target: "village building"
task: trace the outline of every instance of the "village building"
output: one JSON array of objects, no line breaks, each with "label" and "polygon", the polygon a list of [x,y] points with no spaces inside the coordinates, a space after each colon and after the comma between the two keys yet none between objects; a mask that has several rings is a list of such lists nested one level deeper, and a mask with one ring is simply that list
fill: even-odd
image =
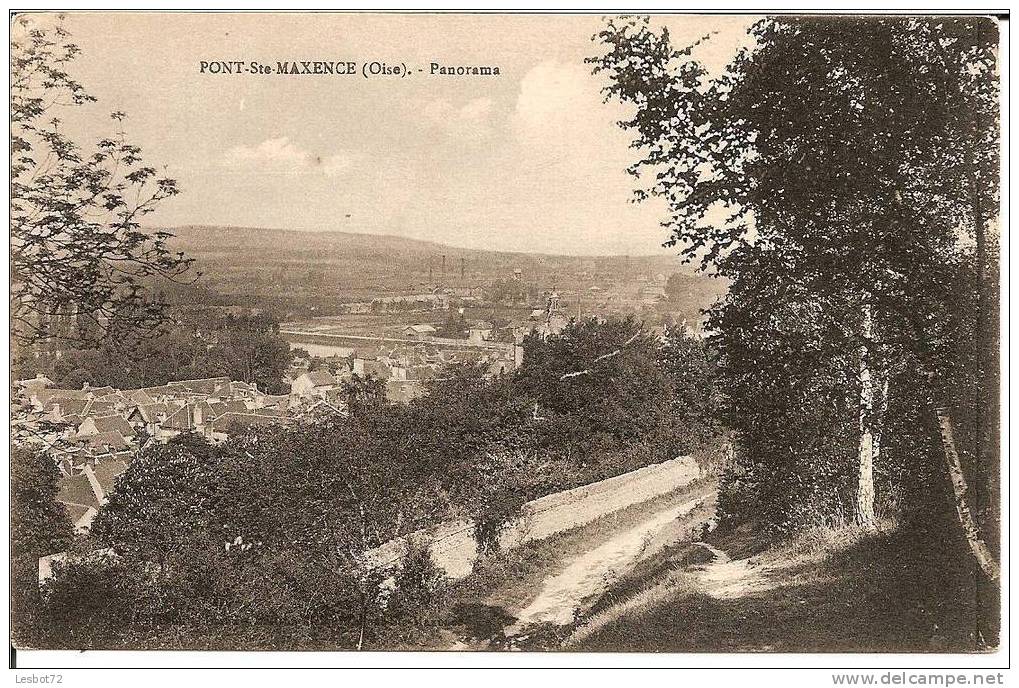
[{"label": "village building", "polygon": [[384,361],[355,358],[353,362],[353,373],[361,377],[371,376],[377,379],[384,380],[388,380],[391,376],[391,368]]},{"label": "village building", "polygon": [[393,403],[408,403],[414,399],[424,394],[424,388],[421,380],[399,380],[391,379],[386,381],[385,386],[385,395],[387,400]]},{"label": "village building", "polygon": [[86,533],[102,505],[106,503],[110,494],[114,489],[117,478],[127,469],[127,461],[116,458],[93,464],[85,464],[83,470],[78,474],[62,476],[58,482],[57,502],[64,506],[76,533]]},{"label": "village building", "polygon": [[87,390],[83,389],[76,390],[72,389],[63,389],[44,387],[33,387],[25,389],[25,393],[29,402],[38,410],[46,410],[54,404],[62,400],[90,400],[94,398],[93,394]]},{"label": "village building", "polygon": [[84,452],[79,454],[77,458],[82,461],[84,466],[101,462],[107,459],[122,458],[129,459],[135,448],[128,438],[116,431],[109,431],[81,438]]},{"label": "village building", "polygon": [[434,326],[426,324],[416,324],[405,327],[403,331],[404,336],[411,338],[425,338],[436,334],[437,330]]},{"label": "village building", "polygon": [[21,390],[23,394],[32,390],[50,387],[55,383],[43,374],[39,373],[33,378],[16,381],[16,386]]},{"label": "village building", "polygon": [[172,412],[171,407],[165,402],[138,403],[130,410],[125,419],[137,429],[144,431],[149,437],[156,437],[159,433],[162,424]]},{"label": "village building", "polygon": [[219,377],[191,380],[171,381],[166,386],[179,390],[175,396],[188,400],[212,398],[229,398],[231,394],[231,381],[229,377]]},{"label": "village building", "polygon": [[120,415],[109,415],[107,416],[89,416],[79,425],[75,435],[80,438],[111,433],[117,433],[124,438],[135,437],[135,430],[127,419]]},{"label": "village building", "polygon": [[332,374],[325,370],[317,370],[304,373],[296,378],[291,384],[291,394],[298,396],[319,395],[326,390],[336,387],[338,383],[336,379]]},{"label": "village building", "polygon": [[470,326],[468,330],[468,339],[474,342],[480,342],[489,340],[491,338],[494,327],[492,323],[485,321],[477,321]]},{"label": "village building", "polygon": [[214,441],[222,441],[228,438],[229,434],[239,432],[252,427],[271,425],[279,425],[284,419],[282,415],[270,415],[263,413],[254,413],[228,412],[214,419],[209,427],[208,436]]},{"label": "village building", "polygon": [[76,418],[83,418],[88,414],[93,402],[91,399],[76,399],[52,398],[42,409],[45,419],[52,422],[69,424]]}]

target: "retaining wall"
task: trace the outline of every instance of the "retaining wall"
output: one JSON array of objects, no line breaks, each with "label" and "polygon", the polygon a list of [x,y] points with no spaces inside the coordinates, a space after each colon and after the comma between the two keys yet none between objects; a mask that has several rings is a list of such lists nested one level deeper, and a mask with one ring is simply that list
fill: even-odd
[{"label": "retaining wall", "polygon": [[[689,484],[700,476],[699,467],[691,457],[679,457],[672,460],[648,466],[631,472],[534,500],[522,506],[520,516],[504,528],[500,537],[500,547],[510,549],[530,541],[543,539],[560,532],[582,526],[610,513],[644,502]],[[412,541],[427,546],[434,563],[451,578],[458,579],[470,574],[478,554],[473,523],[467,520],[444,522],[433,529],[419,531],[391,541],[365,554],[372,568],[395,566],[407,552]]]}]

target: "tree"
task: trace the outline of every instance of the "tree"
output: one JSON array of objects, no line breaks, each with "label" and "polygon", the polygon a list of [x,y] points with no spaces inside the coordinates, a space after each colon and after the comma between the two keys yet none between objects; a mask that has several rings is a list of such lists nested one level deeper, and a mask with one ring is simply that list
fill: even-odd
[{"label": "tree", "polygon": [[[666,354],[656,339],[631,320],[568,327],[564,338],[532,343],[550,348],[533,358],[534,372],[489,379],[485,364],[449,365],[426,384],[426,393],[408,404],[385,404],[380,381],[356,376],[349,387],[352,413],[281,426],[248,428],[215,445],[192,433],[144,449],[122,473],[81,549],[112,552],[111,556],[86,558],[62,569],[49,590],[49,612],[59,628],[57,645],[99,647],[232,646],[286,649],[314,647],[377,648],[430,624],[447,599],[441,577],[427,559],[422,541],[429,528],[456,519],[472,519],[481,551],[497,548],[501,529],[526,501],[668,458],[677,441],[666,436],[701,435],[690,427],[709,405],[699,371],[711,366],[692,341],[677,337]],[[554,387],[575,388],[562,410],[546,406],[540,419],[532,416],[534,398],[552,399]],[[672,399],[660,368],[666,367],[688,378]],[[570,352],[569,368],[557,360],[556,351]],[[403,541],[409,555],[394,574]],[[581,365],[591,373],[563,378]],[[104,608],[101,601],[107,594],[115,600]],[[596,399],[583,389],[604,392]],[[656,455],[648,447],[668,447]],[[607,432],[618,424],[618,437]]]},{"label": "tree", "polygon": [[370,374],[365,376],[354,374],[348,379],[342,381],[341,388],[346,398],[348,412],[353,416],[365,414],[384,405],[386,402],[384,382]]},{"label": "tree", "polygon": [[437,331],[437,336],[452,339],[466,339],[468,325],[465,316],[457,310],[450,310],[446,319]]},{"label": "tree", "polygon": [[38,582],[38,562],[40,557],[56,553],[66,549],[71,540],[70,522],[63,506],[56,501],[58,490],[57,482],[59,474],[52,459],[44,454],[16,444],[11,451],[11,499],[10,503],[12,594],[12,635],[17,644],[35,646],[45,626]]},{"label": "tree", "polygon": [[685,438],[685,446],[680,449],[685,453],[705,448],[724,434],[721,419],[721,400],[717,383],[718,368],[717,354],[704,343],[686,334],[681,325],[668,328],[658,354],[659,363],[669,387],[670,419],[675,428],[676,434]]},{"label": "tree", "polygon": [[158,278],[177,279],[188,271],[192,262],[167,246],[168,232],[144,232],[139,221],[164,201],[179,193],[176,182],[143,163],[140,148],[128,142],[123,126],[125,113],[115,111],[111,116],[118,129],[110,136],[100,138],[90,150],[71,140],[61,129],[60,110],[84,106],[96,100],[67,70],[80,51],[61,23],[50,29],[33,26],[34,19],[24,16],[14,20],[11,62],[11,262],[13,335],[19,343],[96,341],[111,334],[117,337],[150,329],[165,319],[165,306],[144,289],[147,281]]},{"label": "tree", "polygon": [[144,450],[118,481],[117,488],[94,523],[91,534],[95,547],[112,548],[122,565],[147,574],[156,595],[151,607],[144,588],[134,592],[136,609],[158,633],[175,624],[201,628],[215,617],[238,633],[251,626],[270,626],[282,634],[302,632],[352,649],[373,641],[385,617],[381,584],[389,573],[368,555],[372,548],[445,517],[447,506],[433,479],[412,461],[378,460],[395,431],[378,422],[362,416],[359,420],[338,418],[312,425],[251,431],[216,447],[195,436],[182,435],[166,445]]},{"label": "tree", "polygon": [[223,316],[214,310],[198,308],[173,308],[167,313],[173,320],[173,326],[159,326],[146,339],[122,341],[106,338],[94,348],[77,348],[62,350],[59,356],[26,357],[15,363],[26,377],[42,370],[57,384],[78,389],[85,383],[95,386],[108,385],[122,389],[161,385],[173,380],[226,376],[234,380],[256,383],[261,391],[271,394],[285,393],[290,389],[282,379],[295,354],[280,336],[278,322],[269,316]]},{"label": "tree", "polygon": [[[928,399],[922,427],[909,430],[926,436],[939,408],[945,408],[957,375],[952,308],[958,301],[958,273],[976,268],[978,293],[984,293],[986,209],[996,203],[997,128],[996,31],[991,21],[977,18],[863,17],[830,18],[782,17],[762,20],[751,29],[756,45],[738,54],[723,75],[711,76],[692,56],[698,44],[675,50],[666,30],[655,31],[646,19],[613,19],[597,37],[606,53],[591,60],[596,72],[608,75],[607,96],[635,106],[635,116],[621,124],[637,133],[634,147],[646,153],[628,171],[651,182],[637,189],[637,200],[660,195],[669,204],[669,244],[680,247],[683,256],[732,279],[735,293],[714,320],[721,327],[756,317],[743,304],[773,299],[764,313],[780,308],[808,317],[817,329],[818,374],[833,375],[855,359],[853,416],[857,417],[855,518],[871,520],[870,473],[882,434],[882,410],[889,405],[875,390]],[[886,387],[876,376],[912,366],[922,373]],[[784,366],[774,373],[791,381],[799,377],[786,354],[765,359]],[[764,274],[779,283],[754,296],[736,285],[761,285]],[[960,227],[979,243],[974,261],[959,240]],[[751,358],[768,354],[769,344],[761,341],[741,351]],[[964,528],[979,561],[986,562],[971,528]],[[803,324],[788,315],[777,321],[792,332]],[[819,314],[811,307],[816,293],[831,311]],[[811,385],[803,384],[791,400],[806,400]],[[950,458],[947,463],[953,484],[961,485]],[[755,456],[750,464],[767,465],[768,456]],[[736,365],[736,356],[724,354],[726,365]],[[737,375],[737,368],[728,367],[722,377]],[[824,322],[833,313],[842,326]],[[984,330],[980,347],[990,341]]]}]

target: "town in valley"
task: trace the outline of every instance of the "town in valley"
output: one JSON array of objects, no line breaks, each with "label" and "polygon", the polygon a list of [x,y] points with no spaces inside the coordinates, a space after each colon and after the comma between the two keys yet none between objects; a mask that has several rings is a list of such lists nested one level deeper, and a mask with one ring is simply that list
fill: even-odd
[{"label": "town in valley", "polygon": [[[324,653],[444,651],[454,664],[467,652],[544,652],[563,665],[582,652],[642,663],[654,653],[709,653],[726,656],[903,653],[991,662],[1007,656],[1007,547],[1003,541],[1001,330],[1000,104],[999,19],[975,15],[626,15],[475,13],[187,13],[23,12],[12,17],[10,300],[11,663],[41,668],[59,661],[178,662],[208,650],[241,665],[265,650],[296,664]],[[344,61],[277,61],[277,57],[332,56]]]}]

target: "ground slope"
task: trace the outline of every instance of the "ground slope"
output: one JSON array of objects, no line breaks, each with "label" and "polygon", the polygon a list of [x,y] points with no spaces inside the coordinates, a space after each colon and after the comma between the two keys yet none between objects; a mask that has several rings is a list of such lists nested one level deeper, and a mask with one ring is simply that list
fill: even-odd
[{"label": "ground slope", "polygon": [[990,650],[997,642],[997,601],[991,587],[983,583],[951,521],[946,518],[866,534],[854,529],[802,537],[759,551],[746,533],[714,538],[714,542],[673,548],[651,559],[610,590],[577,625],[561,648],[576,651],[615,651],[722,652],[745,651],[803,652],[977,652]]}]

